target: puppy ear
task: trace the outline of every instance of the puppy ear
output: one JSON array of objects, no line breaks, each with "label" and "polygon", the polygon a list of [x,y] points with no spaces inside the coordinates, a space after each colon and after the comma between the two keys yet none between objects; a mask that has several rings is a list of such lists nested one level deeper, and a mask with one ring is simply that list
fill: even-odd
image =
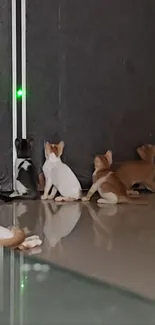
[{"label": "puppy ear", "polygon": [[44,140],[44,149],[45,151],[46,147],[49,143],[49,142]]},{"label": "puppy ear", "polygon": [[49,142],[44,141],[44,151],[45,157],[47,160],[49,153]]},{"label": "puppy ear", "polygon": [[57,144],[59,155],[60,156],[61,156],[63,152],[64,146],[65,145],[63,141],[62,141],[60,142],[59,142],[58,146]]},{"label": "puppy ear", "polygon": [[18,138],[16,138],[15,143],[16,150],[17,149],[20,147],[22,139]]},{"label": "puppy ear", "polygon": [[146,149],[144,145],[142,146],[137,148],[137,150],[136,150],[138,154],[141,158],[142,160],[146,160]]},{"label": "puppy ear", "polygon": [[34,139],[32,138],[28,138],[27,141],[31,149],[32,149],[34,143]]},{"label": "puppy ear", "polygon": [[101,161],[100,156],[96,156],[94,160],[94,165],[95,169],[100,169],[101,165]]},{"label": "puppy ear", "polygon": [[112,151],[108,150],[105,154],[106,155],[104,155],[107,160],[109,164],[110,167],[113,161],[112,160]]}]

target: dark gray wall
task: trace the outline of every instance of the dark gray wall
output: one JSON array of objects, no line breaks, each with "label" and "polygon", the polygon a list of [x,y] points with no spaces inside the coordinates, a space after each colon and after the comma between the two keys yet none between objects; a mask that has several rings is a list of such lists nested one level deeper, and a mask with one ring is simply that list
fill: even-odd
[{"label": "dark gray wall", "polygon": [[155,2],[151,0],[122,0],[118,1],[112,0],[32,0],[27,0],[27,48],[28,108],[28,133],[35,137],[36,142],[35,155],[39,170],[41,163],[41,155],[44,140],[56,141],[61,138],[66,144],[64,155],[64,160],[73,168],[85,188],[90,183],[93,158],[96,153],[102,153],[108,149],[112,149],[114,154],[114,160],[123,160],[135,157],[135,149],[139,144],[155,142],[155,41]]},{"label": "dark gray wall", "polygon": [[39,169],[42,162],[42,153],[44,140],[50,139],[54,141],[58,141],[59,113],[59,69],[58,50],[59,46],[58,29],[58,12],[59,4],[58,0],[47,0],[45,1],[37,0],[27,1],[27,106],[28,132],[35,140],[34,154],[36,163]]},{"label": "dark gray wall", "polygon": [[12,120],[11,97],[11,9],[10,5],[11,1],[9,0],[0,0],[0,191],[8,191],[12,190]]}]

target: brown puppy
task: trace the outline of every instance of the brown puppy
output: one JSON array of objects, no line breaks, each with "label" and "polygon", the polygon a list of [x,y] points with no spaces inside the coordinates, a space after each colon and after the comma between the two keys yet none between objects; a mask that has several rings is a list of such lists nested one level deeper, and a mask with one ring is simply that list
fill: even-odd
[{"label": "brown puppy", "polygon": [[155,146],[151,145],[144,145],[142,146],[137,148],[137,152],[142,159],[143,160],[136,161],[132,161],[126,162],[121,165],[116,172],[116,175],[125,186],[127,190],[131,189],[133,185],[138,184],[136,183],[142,184],[149,190],[153,192],[155,192],[155,166],[153,163],[155,155]]},{"label": "brown puppy", "polygon": [[95,170],[93,174],[93,184],[85,197],[82,198],[83,201],[89,201],[93,194],[97,191],[98,191],[101,197],[97,202],[100,203],[114,204],[121,203],[147,204],[147,202],[142,200],[138,198],[134,199],[129,198],[126,193],[126,189],[125,187],[117,177],[115,172],[112,172],[110,168],[112,163],[112,153],[111,151],[107,151],[104,155],[95,157],[94,166],[95,164]]}]

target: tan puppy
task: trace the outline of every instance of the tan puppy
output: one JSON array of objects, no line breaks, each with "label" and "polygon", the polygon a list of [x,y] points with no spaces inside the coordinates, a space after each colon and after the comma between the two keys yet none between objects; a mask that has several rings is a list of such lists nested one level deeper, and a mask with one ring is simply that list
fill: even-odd
[{"label": "tan puppy", "polygon": [[83,201],[89,201],[93,194],[97,191],[98,191],[101,197],[97,202],[100,203],[114,204],[121,203],[123,203],[147,204],[147,202],[146,201],[142,201],[139,197],[134,199],[129,198],[126,193],[126,189],[125,187],[117,177],[115,172],[112,172],[110,168],[112,163],[112,153],[111,151],[107,151],[104,155],[95,157],[94,166],[95,164],[95,170],[93,174],[93,184],[85,197],[82,198]]},{"label": "tan puppy", "polygon": [[151,145],[144,145],[142,146],[137,148],[137,152],[142,159],[143,160],[136,161],[132,161],[126,162],[121,165],[116,172],[116,175],[125,186],[128,190],[130,190],[134,184],[142,184],[149,190],[153,192],[155,192],[155,166],[153,163],[155,155],[155,146]]}]

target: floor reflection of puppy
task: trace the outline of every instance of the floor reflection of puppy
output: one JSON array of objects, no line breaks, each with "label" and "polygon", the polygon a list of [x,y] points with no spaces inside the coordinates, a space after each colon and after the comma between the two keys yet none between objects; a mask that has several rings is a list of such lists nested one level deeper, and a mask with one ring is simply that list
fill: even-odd
[{"label": "floor reflection of puppy", "polygon": [[44,226],[44,212],[42,208],[42,204],[41,201],[29,201],[27,202],[14,202],[13,205],[14,205],[13,212],[15,215],[16,220],[15,225],[18,226],[23,229],[27,235],[38,235],[43,242],[44,238],[43,228]]},{"label": "floor reflection of puppy", "polygon": [[[27,206],[26,202],[16,202],[16,201],[11,204],[0,205],[0,222],[1,226],[6,227],[18,226],[20,227],[18,218],[21,217],[27,213]],[[21,228],[23,228],[22,225]]]},{"label": "floor reflection of puppy", "polygon": [[109,205],[103,206],[102,204],[100,209],[96,205],[96,209],[94,208],[92,203],[90,202],[86,202],[83,204],[87,207],[89,214],[91,217],[93,221],[93,229],[95,237],[94,238],[94,244],[99,247],[100,246],[105,242],[106,248],[108,251],[112,250],[112,232],[109,226],[106,225],[105,217],[112,217],[116,215],[118,209],[117,205]]},{"label": "floor reflection of puppy", "polygon": [[44,233],[47,240],[50,246],[50,247],[54,248],[58,243],[60,243],[61,239],[69,235],[73,230],[80,218],[81,214],[81,207],[80,203],[76,202],[75,202],[68,204],[61,204],[61,205],[54,202],[44,201],[43,204],[44,206],[45,216]]}]

